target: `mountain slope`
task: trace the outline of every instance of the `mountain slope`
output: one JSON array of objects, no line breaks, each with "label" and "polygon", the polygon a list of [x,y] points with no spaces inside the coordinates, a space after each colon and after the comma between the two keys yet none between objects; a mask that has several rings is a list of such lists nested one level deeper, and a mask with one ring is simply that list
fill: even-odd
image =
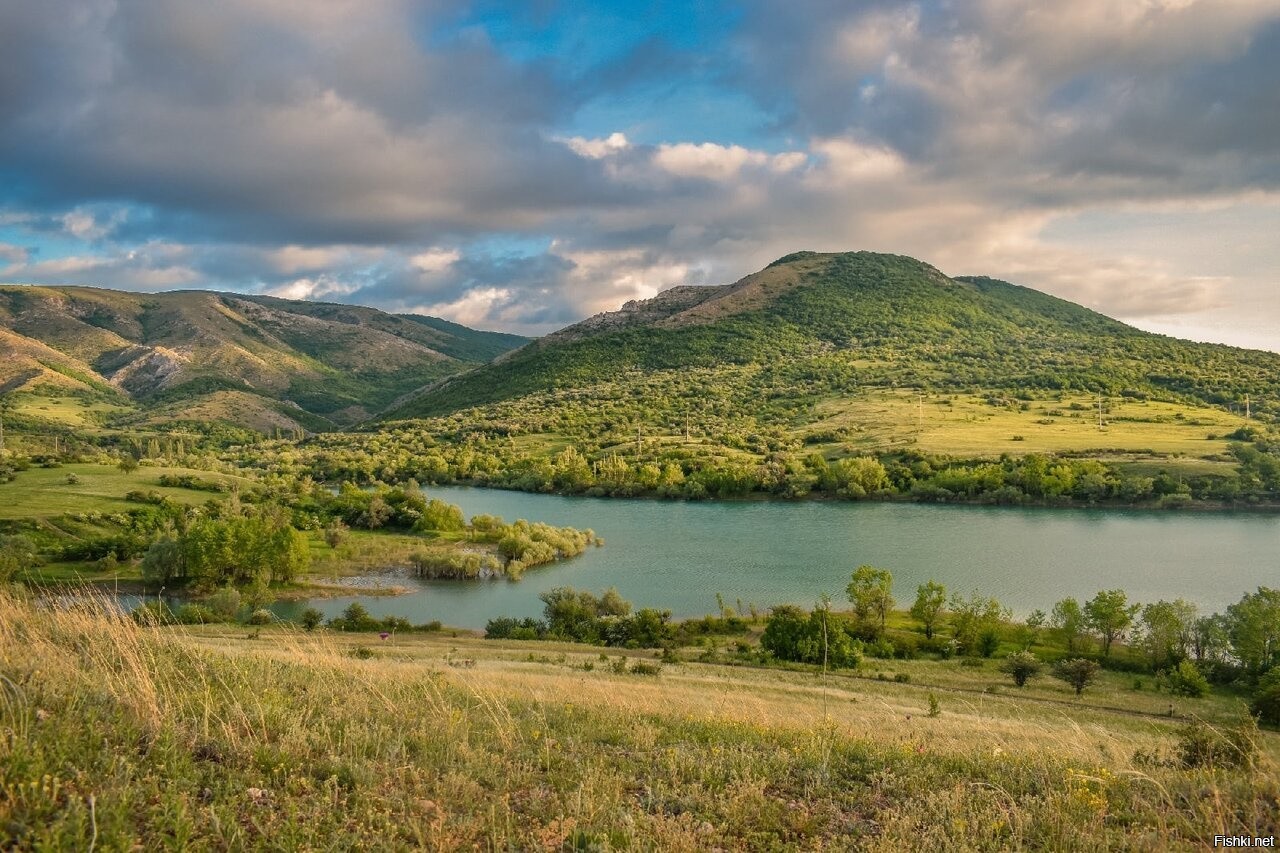
[{"label": "mountain slope", "polygon": [[447,324],[437,325],[368,308],[201,291],[140,294],[83,287],[4,286],[0,288],[0,350],[6,355],[0,378],[11,390],[40,388],[87,391],[129,399],[143,407],[146,420],[216,419],[253,427],[265,426],[316,428],[360,421],[405,393],[523,343],[521,338]]},{"label": "mountain slope", "polygon": [[393,417],[433,416],[536,394],[612,382],[635,383],[637,377],[668,371],[753,367],[758,379],[741,388],[735,405],[748,408],[774,396],[843,394],[864,386],[930,389],[1072,390],[1178,399],[1216,406],[1280,386],[1280,355],[1184,341],[1146,333],[1072,303],[1025,288],[987,278],[949,278],[931,266],[909,258],[869,253],[821,254],[806,252],[790,255],[730,286],[677,289],[587,320],[535,342],[496,363],[441,383],[395,409]]}]

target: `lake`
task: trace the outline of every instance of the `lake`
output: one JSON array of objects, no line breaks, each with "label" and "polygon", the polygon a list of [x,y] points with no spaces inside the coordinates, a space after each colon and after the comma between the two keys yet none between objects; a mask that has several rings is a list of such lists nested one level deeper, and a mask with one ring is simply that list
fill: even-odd
[{"label": "lake", "polygon": [[1022,615],[1070,595],[1084,600],[1100,589],[1121,587],[1137,602],[1184,597],[1209,610],[1220,610],[1260,585],[1280,586],[1280,517],[1271,514],[1010,508],[838,502],[679,502],[568,497],[463,487],[432,487],[427,493],[461,506],[467,516],[484,513],[595,530],[607,543],[570,560],[529,570],[521,581],[388,581],[417,588],[404,596],[365,596],[278,603],[272,609],[288,618],[313,605],[331,617],[357,599],[375,616],[402,615],[417,623],[436,620],[458,627],[481,628],[492,616],[537,616],[542,612],[538,594],[559,585],[599,591],[613,586],[637,607],[669,608],[676,617],[715,612],[717,592],[731,605],[813,604],[824,592],[840,603],[853,568],[865,563],[891,570],[899,605],[910,605],[917,585],[933,578],[953,591],[977,590],[996,597]]}]

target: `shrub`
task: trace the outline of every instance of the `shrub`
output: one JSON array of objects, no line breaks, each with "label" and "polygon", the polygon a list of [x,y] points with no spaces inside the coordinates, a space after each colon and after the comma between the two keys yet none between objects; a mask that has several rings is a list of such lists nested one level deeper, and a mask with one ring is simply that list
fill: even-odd
[{"label": "shrub", "polygon": [[1264,722],[1274,725],[1280,725],[1280,666],[1272,668],[1260,679],[1251,704],[1251,711]]},{"label": "shrub", "polygon": [[1017,686],[1021,689],[1030,679],[1040,675],[1042,668],[1042,664],[1034,654],[1028,651],[1021,651],[1009,655],[1000,666],[1001,671],[1011,676]]},{"label": "shrub", "polygon": [[143,626],[150,626],[170,624],[174,621],[174,614],[167,605],[159,601],[148,601],[135,608],[130,614],[134,621]]},{"label": "shrub", "polygon": [[241,593],[233,588],[227,587],[217,591],[206,598],[205,603],[220,617],[227,620],[231,620],[235,618],[241,608]]},{"label": "shrub", "polygon": [[1053,669],[1053,676],[1066,682],[1074,689],[1076,695],[1080,696],[1085,688],[1094,682],[1100,667],[1097,662],[1083,658],[1076,658],[1057,662]]},{"label": "shrub", "polygon": [[271,611],[261,608],[252,612],[247,620],[248,624],[258,626],[271,624],[275,618]]},{"label": "shrub", "polygon": [[352,649],[351,655],[357,659],[366,660],[370,659],[375,656],[373,650],[365,646],[358,646]]},{"label": "shrub", "polygon": [[1196,718],[1180,733],[1178,748],[1179,760],[1185,768],[1226,768],[1251,766],[1257,758],[1257,727],[1252,717],[1245,714],[1236,725],[1215,728]]},{"label": "shrub", "polygon": [[644,661],[636,661],[630,665],[630,672],[634,674],[643,675],[656,676],[660,674],[661,670],[661,666],[657,664]]},{"label": "shrub", "polygon": [[323,620],[323,614],[317,609],[313,607],[309,607],[304,610],[300,616],[299,621],[302,626],[306,631],[311,632],[315,630],[320,625]]},{"label": "shrub", "polygon": [[1189,660],[1183,660],[1174,668],[1166,674],[1166,679],[1170,692],[1176,695],[1194,698],[1202,697],[1208,694],[1210,690],[1209,683],[1193,663]]},{"label": "shrub", "polygon": [[201,604],[187,603],[178,608],[175,615],[178,622],[182,624],[208,624],[219,621],[218,616],[210,607]]}]

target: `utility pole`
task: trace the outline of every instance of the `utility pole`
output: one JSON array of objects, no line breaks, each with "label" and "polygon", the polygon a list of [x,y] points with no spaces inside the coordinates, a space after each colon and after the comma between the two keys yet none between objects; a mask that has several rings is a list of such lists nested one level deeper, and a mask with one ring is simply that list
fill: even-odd
[{"label": "utility pole", "polygon": [[1098,399],[1098,428],[1101,432],[1104,428],[1103,423],[1103,402],[1101,394]]},{"label": "utility pole", "polygon": [[1246,419],[1251,419],[1250,399],[1248,393],[1245,396],[1245,415]]},{"label": "utility pole", "polygon": [[917,393],[917,430],[922,432],[922,417],[923,395],[922,393]]},{"label": "utility pole", "polygon": [[[690,415],[688,411],[686,411],[684,438],[685,443],[688,444],[690,440]],[[1,445],[0,449],[2,449]]]},{"label": "utility pole", "polygon": [[636,441],[637,453],[637,460],[639,460],[642,454],[642,441],[641,428],[638,424],[637,429],[637,437]]}]

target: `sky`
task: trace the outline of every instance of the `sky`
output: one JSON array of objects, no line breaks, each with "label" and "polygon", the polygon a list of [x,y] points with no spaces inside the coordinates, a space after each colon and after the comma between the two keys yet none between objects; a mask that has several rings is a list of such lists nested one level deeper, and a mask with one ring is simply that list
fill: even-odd
[{"label": "sky", "polygon": [[207,288],[351,303],[440,316],[476,327],[539,334],[676,285],[729,283],[794,250],[867,250],[911,255],[954,275],[987,275],[1038,288],[1160,333],[1280,351],[1280,1],[1267,0],[945,0],[934,2],[442,2],[427,0],[43,0],[0,3],[0,282],[91,285],[137,291]]}]

